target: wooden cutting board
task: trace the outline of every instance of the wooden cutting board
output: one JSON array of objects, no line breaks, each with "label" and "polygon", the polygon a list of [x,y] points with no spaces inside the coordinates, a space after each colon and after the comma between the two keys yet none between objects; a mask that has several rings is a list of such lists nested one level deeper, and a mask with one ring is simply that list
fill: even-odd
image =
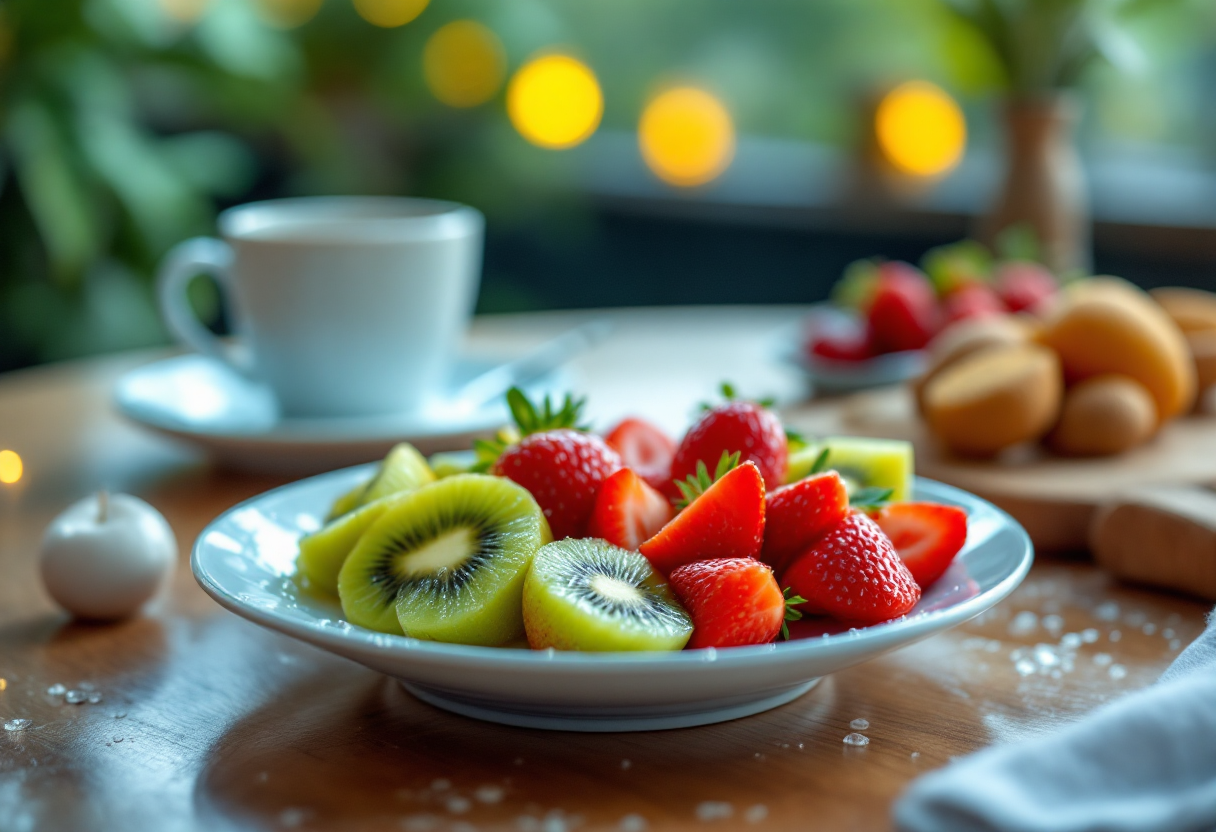
[{"label": "wooden cutting board", "polygon": [[1071,459],[1052,456],[1038,447],[1016,448],[994,461],[969,461],[950,456],[933,440],[915,412],[911,396],[906,387],[890,387],[836,399],[819,400],[782,413],[789,426],[807,435],[857,435],[905,439],[914,442],[917,473],[971,491],[1004,509],[1026,528],[1039,551],[1061,553],[1086,551],[1090,524],[1099,505],[1110,502],[1125,492],[1146,486],[1216,486],[1216,415],[1196,415],[1172,421],[1149,443],[1119,456],[1089,459]]}]

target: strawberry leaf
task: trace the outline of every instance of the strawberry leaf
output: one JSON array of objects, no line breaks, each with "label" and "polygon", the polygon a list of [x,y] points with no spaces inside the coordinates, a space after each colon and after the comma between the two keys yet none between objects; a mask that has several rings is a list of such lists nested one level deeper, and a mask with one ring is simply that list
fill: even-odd
[{"label": "strawberry leaf", "polygon": [[828,459],[830,455],[830,449],[824,448],[817,456],[809,471],[809,475],[816,475],[825,472],[828,468]]},{"label": "strawberry leaf", "polygon": [[880,509],[889,502],[894,489],[875,487],[864,487],[850,496],[850,506],[861,511],[872,511]]},{"label": "strawberry leaf", "polygon": [[507,404],[521,437],[550,430],[566,428],[587,431],[589,426],[579,424],[586,399],[574,399],[568,392],[557,407],[547,393],[538,407],[519,387],[512,387],[507,391],[506,398]]},{"label": "strawberry leaf", "polygon": [[696,473],[687,477],[685,481],[674,481],[681,495],[681,499],[676,501],[676,508],[681,509],[685,508],[693,502],[713,484],[734,468],[738,466],[741,456],[740,452],[731,453],[724,451],[718,462],[713,477],[710,476],[708,469],[703,460],[698,460],[696,464]]},{"label": "strawberry leaf", "polygon": [[781,635],[784,640],[788,640],[790,636],[787,622],[799,620],[803,619],[803,612],[794,608],[795,605],[804,603],[808,600],[798,595],[791,595],[792,587],[787,587],[783,592],[783,596],[785,600],[785,608],[781,630]]}]

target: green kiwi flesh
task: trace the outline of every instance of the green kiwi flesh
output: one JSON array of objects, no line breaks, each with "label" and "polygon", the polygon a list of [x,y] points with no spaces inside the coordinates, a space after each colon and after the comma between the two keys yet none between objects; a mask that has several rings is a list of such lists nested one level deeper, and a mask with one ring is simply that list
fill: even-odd
[{"label": "green kiwi flesh", "polygon": [[329,512],[326,517],[327,524],[352,511],[359,506],[364,493],[367,489],[368,482],[362,482],[354,488],[338,497],[333,503]]},{"label": "green kiwi flesh", "polygon": [[393,448],[385,458],[376,474],[366,487],[359,500],[359,505],[366,505],[388,496],[415,489],[435,481],[436,477],[421,453],[409,443],[400,443]]},{"label": "green kiwi flesh", "polygon": [[395,501],[399,495],[393,495],[346,512],[317,531],[300,539],[297,567],[304,588],[314,592],[336,597],[338,593],[338,576],[345,561],[363,534]]},{"label": "green kiwi flesh", "polygon": [[524,580],[535,552],[552,538],[544,515],[529,491],[504,478],[474,474],[454,475],[400,496],[364,533],[342,567],[337,590],[348,622],[374,630],[436,641],[495,646],[523,637],[522,598]]},{"label": "green kiwi flesh", "polygon": [[693,632],[693,621],[643,555],[595,539],[567,539],[544,546],[536,555],[524,586],[524,618],[529,644],[535,649],[549,648],[586,651],[658,651],[681,650]]}]

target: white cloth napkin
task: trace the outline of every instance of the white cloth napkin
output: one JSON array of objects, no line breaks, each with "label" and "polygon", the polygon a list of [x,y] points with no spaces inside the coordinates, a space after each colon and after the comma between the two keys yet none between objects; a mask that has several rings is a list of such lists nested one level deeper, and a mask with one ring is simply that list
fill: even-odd
[{"label": "white cloth napkin", "polygon": [[894,807],[895,825],[904,832],[1187,832],[1216,829],[1216,611],[1203,634],[1178,657],[1156,685],[1113,702],[1080,721],[1060,728],[1050,735],[976,753],[916,780]]}]

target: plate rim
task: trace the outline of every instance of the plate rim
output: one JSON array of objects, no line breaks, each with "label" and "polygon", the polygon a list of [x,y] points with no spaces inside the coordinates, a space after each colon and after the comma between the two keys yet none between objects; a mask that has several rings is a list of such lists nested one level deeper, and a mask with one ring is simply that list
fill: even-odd
[{"label": "plate rim", "polygon": [[210,597],[226,609],[253,623],[340,652],[354,648],[394,658],[424,660],[435,666],[460,667],[472,663],[493,669],[560,668],[565,672],[596,673],[605,669],[644,669],[660,665],[673,668],[746,667],[778,654],[790,660],[840,651],[850,654],[867,654],[866,646],[879,653],[891,648],[886,642],[895,635],[901,647],[963,623],[1006,599],[1024,580],[1034,562],[1034,547],[1027,532],[1011,515],[989,502],[962,489],[922,477],[914,477],[917,490],[923,484],[948,499],[963,497],[962,503],[975,502],[997,514],[1014,533],[1022,552],[1012,571],[992,587],[953,606],[840,633],[786,642],[698,650],[594,653],[590,652],[521,649],[443,643],[372,631],[347,623],[339,629],[312,621],[297,621],[245,603],[223,589],[201,563],[205,537],[228,517],[269,496],[323,477],[339,478],[361,469],[371,469],[375,463],[344,468],[302,479],[259,493],[225,510],[203,527],[191,548],[190,567],[195,580]]}]

